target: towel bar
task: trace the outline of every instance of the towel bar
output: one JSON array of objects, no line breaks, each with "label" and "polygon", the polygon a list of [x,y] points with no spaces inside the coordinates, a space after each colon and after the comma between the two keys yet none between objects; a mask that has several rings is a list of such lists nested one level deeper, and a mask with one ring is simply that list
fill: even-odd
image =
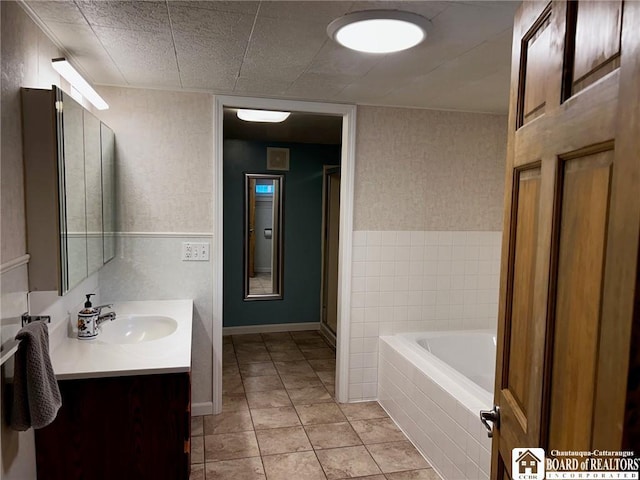
[{"label": "towel bar", "polygon": [[[0,366],[7,362],[17,351],[19,343],[20,342],[16,340],[12,340],[5,345],[1,347],[0,352]],[[36,316],[32,316],[25,312],[21,317],[23,327],[26,325],[35,321],[46,321],[47,323],[51,323],[51,317],[42,315]]]}]

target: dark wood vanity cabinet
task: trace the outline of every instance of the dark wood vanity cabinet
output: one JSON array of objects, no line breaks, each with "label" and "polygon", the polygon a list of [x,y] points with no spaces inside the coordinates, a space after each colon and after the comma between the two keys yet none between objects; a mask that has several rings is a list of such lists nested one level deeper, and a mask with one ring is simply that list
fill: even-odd
[{"label": "dark wood vanity cabinet", "polygon": [[63,404],[55,421],[47,427],[35,431],[37,467],[37,479],[42,480],[127,480],[188,479],[190,468],[190,374],[184,373],[115,377],[59,381]]}]

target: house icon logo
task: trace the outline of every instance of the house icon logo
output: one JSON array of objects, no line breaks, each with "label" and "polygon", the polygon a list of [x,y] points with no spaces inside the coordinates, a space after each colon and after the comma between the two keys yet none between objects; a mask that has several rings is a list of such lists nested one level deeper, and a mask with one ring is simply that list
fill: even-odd
[{"label": "house icon logo", "polygon": [[512,451],[512,478],[515,480],[543,480],[545,477],[545,454],[544,449],[538,448],[514,448]]}]

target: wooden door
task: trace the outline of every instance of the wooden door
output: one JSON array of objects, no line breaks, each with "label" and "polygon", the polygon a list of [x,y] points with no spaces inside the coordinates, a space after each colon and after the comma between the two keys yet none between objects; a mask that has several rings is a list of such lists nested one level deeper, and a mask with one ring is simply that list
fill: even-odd
[{"label": "wooden door", "polygon": [[495,398],[500,410],[500,425],[493,429],[492,478],[511,478],[511,448],[536,447],[564,450],[619,449],[639,441],[625,412],[634,396],[632,382],[626,387],[630,364],[637,365],[637,351],[630,348],[631,331],[638,328],[638,272],[638,239],[640,224],[640,2],[524,2],[515,17],[508,143]]}]

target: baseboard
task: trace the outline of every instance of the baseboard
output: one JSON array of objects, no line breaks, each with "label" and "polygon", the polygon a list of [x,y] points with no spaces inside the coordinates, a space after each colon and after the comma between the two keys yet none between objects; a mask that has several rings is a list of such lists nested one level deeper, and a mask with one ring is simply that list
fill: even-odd
[{"label": "baseboard", "polygon": [[213,414],[213,402],[202,402],[200,403],[192,403],[191,408],[191,416],[200,416],[209,415]]},{"label": "baseboard", "polygon": [[223,327],[223,336],[258,333],[270,333],[292,331],[315,330],[320,330],[320,322],[306,322],[304,323],[288,323],[278,324],[258,325],[231,327]]}]

